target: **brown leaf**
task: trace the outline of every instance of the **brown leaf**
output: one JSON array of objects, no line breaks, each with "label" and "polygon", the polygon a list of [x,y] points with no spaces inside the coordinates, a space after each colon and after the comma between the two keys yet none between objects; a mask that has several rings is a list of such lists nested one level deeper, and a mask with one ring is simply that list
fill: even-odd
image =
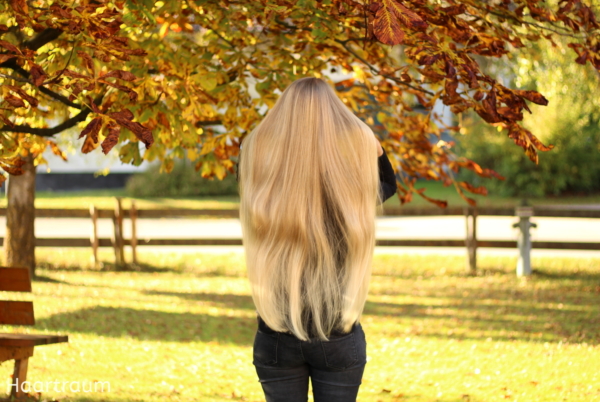
[{"label": "brown leaf", "polygon": [[100,78],[108,78],[113,77],[121,79],[127,81],[134,81],[138,78],[135,75],[128,71],[118,70],[113,70],[104,75],[100,76]]},{"label": "brown leaf", "polygon": [[[98,142],[98,134],[102,126],[102,119],[101,117],[97,117],[93,119],[92,119],[80,134],[78,138],[81,138],[85,136],[94,138],[94,142]],[[87,152],[83,152],[86,153],[90,151],[89,149]]]},{"label": "brown leaf", "polygon": [[82,153],[86,154],[94,150],[98,145],[98,136],[96,132],[96,136],[89,135],[85,137],[84,143],[83,143],[81,151]]},{"label": "brown leaf", "polygon": [[25,163],[25,161],[19,157],[4,159],[0,160],[0,167],[8,173],[12,175],[21,175],[23,172],[22,167]]},{"label": "brown leaf", "polygon": [[152,130],[140,124],[141,123],[131,121],[133,118],[133,114],[127,109],[125,109],[120,112],[113,113],[109,113],[109,116],[114,119],[121,126],[128,129],[141,141],[145,144],[146,148],[149,148],[153,144],[154,140],[152,133]]},{"label": "brown leaf", "polygon": [[443,100],[445,105],[452,105],[461,102],[462,98],[460,96],[456,91],[458,87],[458,80],[454,79],[445,79],[445,95]]},{"label": "brown leaf", "polygon": [[131,101],[133,101],[137,100],[138,94],[133,90],[126,86],[114,83],[101,79],[99,79],[98,82],[103,83],[110,86],[118,89],[124,92],[128,93],[128,95]]},{"label": "brown leaf", "polygon": [[25,92],[22,88],[14,86],[7,85],[4,87],[8,88],[12,91],[17,93],[21,98],[25,100],[33,107],[37,107],[38,105],[38,100],[32,96],[31,96]]},{"label": "brown leaf", "polygon": [[547,146],[542,143],[539,139],[528,130],[525,130],[525,132],[531,142],[535,148],[541,151],[548,151],[553,149],[554,145],[550,144]]},{"label": "brown leaf", "polygon": [[67,69],[65,71],[64,69],[63,75],[73,78],[80,78],[89,80],[93,78],[92,77],[88,75],[83,74]]},{"label": "brown leaf", "polygon": [[41,66],[37,65],[38,64],[33,64],[30,69],[30,72],[32,80],[35,86],[39,86],[43,84],[47,77],[47,76]]},{"label": "brown leaf", "polygon": [[407,27],[417,30],[425,30],[429,25],[416,13],[409,9],[400,2],[396,0],[389,0],[390,4],[394,7],[394,11],[400,21]]},{"label": "brown leaf", "polygon": [[120,135],[121,127],[116,124],[112,123],[107,125],[108,134],[104,140],[101,145],[103,154],[107,154],[118,142],[119,136]]},{"label": "brown leaf", "polygon": [[8,102],[9,104],[15,108],[25,107],[25,104],[22,99],[11,94],[6,94],[8,95],[4,96],[4,101]]},{"label": "brown leaf", "polygon": [[60,149],[56,143],[57,142],[51,141],[53,140],[48,140],[47,143],[48,147],[49,145],[54,155],[61,157],[61,158],[63,161],[67,161],[67,157],[65,153],[61,150]]},{"label": "brown leaf", "polygon": [[157,115],[158,122],[163,126],[168,129],[170,129],[170,124],[165,114],[161,112],[160,111]]},{"label": "brown leaf", "polygon": [[476,205],[476,201],[473,199],[466,196],[463,191],[459,188],[457,188],[457,191],[458,193],[461,197],[464,200],[471,206],[475,207]]},{"label": "brown leaf", "polygon": [[490,169],[481,169],[480,165],[471,160],[464,158],[465,159],[457,162],[453,162],[449,165],[454,171],[458,171],[458,166],[471,170],[480,176],[488,178],[493,177],[497,178],[501,180],[505,180],[505,178],[494,171]]},{"label": "brown leaf", "polygon": [[438,53],[439,54],[431,55],[426,55],[422,57],[418,60],[418,64],[421,65],[431,65],[441,58],[442,55]]},{"label": "brown leaf", "polygon": [[523,118],[523,113],[518,110],[513,109],[508,107],[501,107],[497,109],[498,114],[507,119],[513,121],[521,121]]},{"label": "brown leaf", "polygon": [[0,120],[2,120],[6,126],[14,127],[14,123],[7,118],[7,117],[2,114],[0,114]]},{"label": "brown leaf", "polygon": [[0,54],[0,63],[3,63],[7,61],[8,60],[15,58],[17,56],[10,54]]},{"label": "brown leaf", "polygon": [[83,51],[77,51],[77,53],[83,60],[83,62],[86,67],[91,73],[93,76],[95,73],[94,64],[92,59],[90,55],[87,53]]},{"label": "brown leaf", "polygon": [[514,93],[519,96],[530,101],[539,105],[544,105],[544,106],[548,105],[548,100],[542,95],[536,91],[520,90],[513,90]]},{"label": "brown leaf", "polygon": [[0,47],[1,47],[9,51],[20,55],[21,53],[18,48],[14,45],[6,41],[2,40],[0,40]]},{"label": "brown leaf", "polygon": [[87,101],[92,111],[97,114],[102,114],[102,111],[90,96],[87,96]]},{"label": "brown leaf", "polygon": [[153,135],[151,130],[136,122],[128,122],[121,125],[133,132],[136,137],[145,144],[146,148],[150,148],[154,141]]},{"label": "brown leaf", "polygon": [[383,0],[383,6],[379,7],[376,14],[373,25],[373,32],[379,41],[385,44],[392,45],[402,44],[405,34],[400,25],[400,22],[393,10],[389,8],[389,4],[394,0]]},{"label": "brown leaf", "polygon": [[2,169],[6,171],[8,173],[12,175],[20,175],[24,172],[23,171],[20,167],[17,167],[9,165],[2,164]]},{"label": "brown leaf", "polygon": [[121,120],[125,120],[132,121],[134,117],[133,113],[130,110],[126,109],[121,110],[123,111],[117,112],[113,112],[108,114],[109,116],[118,121]]}]

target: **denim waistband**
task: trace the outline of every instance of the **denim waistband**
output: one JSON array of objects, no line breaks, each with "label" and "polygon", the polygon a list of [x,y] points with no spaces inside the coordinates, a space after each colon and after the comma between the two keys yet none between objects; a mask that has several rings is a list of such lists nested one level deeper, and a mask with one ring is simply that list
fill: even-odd
[{"label": "denim waistband", "polygon": [[[257,315],[258,328],[261,332],[271,334],[278,334],[276,333],[290,335],[294,336],[291,331],[279,332],[274,330],[269,327],[259,315]],[[352,332],[357,325],[360,325],[357,323],[355,323],[352,328],[349,332],[345,332],[338,330],[333,330],[328,338],[334,338],[341,337],[347,335]],[[317,335],[311,334],[310,338],[317,338]]]}]

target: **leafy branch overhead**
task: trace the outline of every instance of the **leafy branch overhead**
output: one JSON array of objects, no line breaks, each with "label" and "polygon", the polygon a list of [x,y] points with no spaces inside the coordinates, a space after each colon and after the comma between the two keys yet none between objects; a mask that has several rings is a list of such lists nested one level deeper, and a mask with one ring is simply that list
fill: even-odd
[{"label": "leafy branch overhead", "polygon": [[530,104],[546,105],[548,101],[533,88],[509,88],[485,69],[486,59],[502,59],[509,64],[520,55],[520,49],[540,41],[567,42],[574,62],[600,71],[600,32],[595,9],[583,0],[563,0],[547,3],[540,0],[508,0],[497,2],[466,0],[386,0],[374,1],[332,0],[186,1],[84,0],[80,1],[12,0],[0,3],[0,122],[1,167],[10,174],[19,173],[18,156],[30,151],[42,162],[42,153],[47,147],[63,158],[64,154],[49,137],[70,128],[78,128],[83,153],[99,148],[106,154],[118,145],[121,161],[138,165],[144,160],[160,159],[164,170],[170,170],[176,158],[189,157],[204,177],[222,177],[233,172],[240,142],[277,99],[277,93],[299,77],[307,75],[323,76],[325,71],[345,72],[345,79],[335,84],[341,99],[379,134],[399,175],[399,197],[405,203],[416,193],[444,207],[445,202],[431,199],[413,186],[417,177],[439,180],[454,187],[469,202],[463,191],[485,195],[485,188],[454,180],[459,169],[470,169],[483,177],[502,177],[453,152],[453,143],[440,140],[443,130],[460,131],[460,126],[446,127],[433,108],[440,103],[456,115],[472,111],[507,135],[537,164],[539,151],[552,150],[522,125],[523,113],[531,113]]}]

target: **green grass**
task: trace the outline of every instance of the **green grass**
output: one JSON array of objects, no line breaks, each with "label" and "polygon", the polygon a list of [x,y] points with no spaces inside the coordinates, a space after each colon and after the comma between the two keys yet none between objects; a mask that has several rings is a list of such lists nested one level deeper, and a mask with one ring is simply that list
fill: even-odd
[{"label": "green grass", "polygon": [[[90,204],[94,204],[98,208],[113,209],[115,204],[114,196],[126,197],[125,190],[91,190],[87,191],[67,192],[37,192],[36,197],[36,208],[88,208]],[[193,197],[171,198],[134,198],[138,208],[175,208],[198,209],[218,209],[237,208],[239,204],[239,196],[222,196],[220,197]],[[456,192],[453,186],[445,187],[439,182],[419,181],[415,188],[427,188],[425,194],[432,198],[446,200],[449,206],[463,206],[467,204]],[[559,197],[547,197],[528,200],[532,205],[543,204],[600,204],[600,194],[592,196],[580,197],[571,196]],[[470,194],[469,197],[474,198],[480,207],[510,207],[519,205],[521,199],[513,198],[505,198],[493,195],[483,196]],[[406,207],[430,207],[435,208],[435,206],[418,195],[414,195],[412,200]],[[396,206],[400,204],[398,198],[394,196],[386,202],[386,206]],[[6,207],[6,198],[0,198],[0,207]]]},{"label": "green grass", "polygon": [[[377,255],[373,261],[374,275],[362,322],[367,337],[369,358],[358,401],[460,402],[465,401],[600,401],[600,259],[533,259],[535,274],[527,281],[513,276],[514,258],[479,256],[480,275],[474,277],[464,276],[464,258],[451,256]],[[69,333],[70,343],[38,347],[29,365],[30,381],[110,381],[110,393],[43,393],[41,400],[52,398],[61,401],[264,401],[251,361],[251,351],[256,322],[244,268],[243,254],[142,254],[138,271],[110,271],[110,252],[103,250],[104,271],[91,268],[89,251],[64,249],[38,251],[39,267],[33,295],[2,294],[21,299],[34,298],[37,323],[32,332]],[[12,365],[5,363],[0,366],[0,383],[7,383]],[[0,331],[31,331],[27,328],[0,327]]]},{"label": "green grass", "polygon": [[[101,209],[114,209],[115,205],[115,197],[122,197],[128,200],[135,200],[137,209],[183,208],[181,209],[220,209],[237,208],[239,203],[239,197],[233,196],[195,197],[167,198],[128,198],[124,190],[88,190],[86,191],[60,192],[36,192],[35,208],[63,208],[72,209],[82,208],[87,209],[92,204]],[[7,203],[6,196],[0,199],[0,207],[6,207]],[[129,208],[129,202],[125,201],[123,205],[125,208]]]}]

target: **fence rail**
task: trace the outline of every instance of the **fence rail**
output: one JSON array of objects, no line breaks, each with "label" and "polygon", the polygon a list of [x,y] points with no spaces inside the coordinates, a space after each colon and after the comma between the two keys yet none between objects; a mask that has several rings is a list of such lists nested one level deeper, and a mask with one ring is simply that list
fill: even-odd
[{"label": "fence rail", "polygon": [[[160,218],[177,218],[207,216],[216,217],[239,218],[239,209],[178,209],[168,208],[166,209],[136,209],[139,218],[153,219]],[[580,218],[600,218],[600,207],[592,206],[586,208],[582,206],[574,208],[560,205],[552,206],[533,207],[534,217],[557,217]],[[384,216],[463,216],[467,207],[429,208],[411,208],[387,207],[384,211]],[[90,218],[90,209],[60,209],[38,208],[36,212],[36,218]],[[486,207],[482,208],[474,208],[479,216],[515,216],[515,208],[503,208]],[[97,209],[99,218],[113,218],[115,214],[114,209]],[[131,213],[131,209],[122,209],[123,214],[128,217]],[[0,208],[0,216],[6,216],[6,208]]]},{"label": "fence rail", "polygon": [[[587,206],[546,205],[533,207],[497,208],[450,207],[446,208],[411,208],[387,207],[384,211],[385,216],[419,217],[426,216],[466,216],[466,240],[431,239],[415,240],[394,239],[377,241],[377,246],[450,247],[465,247],[467,251],[467,267],[473,273],[476,269],[476,252],[479,247],[500,248],[519,248],[520,252],[517,273],[521,275],[528,275],[531,271],[529,261],[530,248],[573,250],[600,250],[600,242],[531,241],[529,229],[536,226],[528,220],[532,217],[592,218],[600,218],[600,206],[595,205]],[[131,246],[133,263],[137,263],[137,246],[167,246],[242,245],[242,240],[233,238],[209,238],[181,239],[139,238],[137,231],[137,219],[204,217],[239,218],[239,209],[137,209],[133,200],[129,209],[123,209],[121,198],[116,197],[114,209],[98,209],[92,206],[88,209],[52,209],[42,208],[36,209],[36,218],[84,218],[91,219],[91,236],[87,238],[36,238],[36,247],[91,247],[96,264],[98,260],[97,251],[99,247],[112,247],[115,252],[115,260],[118,265],[124,264],[124,246]],[[519,228],[518,241],[502,240],[477,240],[477,216],[510,216],[520,219],[514,226]],[[109,238],[98,238],[98,219],[111,219],[113,223],[113,236]],[[126,218],[130,220],[132,237],[126,240],[123,235],[123,223]],[[0,216],[6,216],[6,208],[0,208]],[[0,237],[0,244],[5,240]]]}]

